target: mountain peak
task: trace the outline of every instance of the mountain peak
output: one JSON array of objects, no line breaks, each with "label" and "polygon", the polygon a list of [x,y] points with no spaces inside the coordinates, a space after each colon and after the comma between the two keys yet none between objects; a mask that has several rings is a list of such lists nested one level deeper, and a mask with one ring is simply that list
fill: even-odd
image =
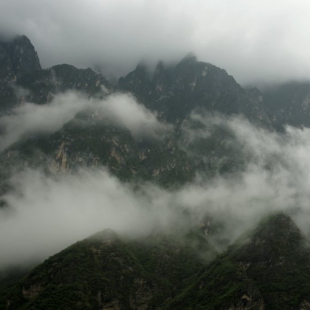
[{"label": "mountain peak", "polygon": [[41,69],[40,62],[37,53],[34,48],[30,40],[24,35],[18,35],[13,39],[9,41],[4,40],[0,42],[0,51],[1,55],[0,66],[0,79],[4,79],[9,82],[25,74]]}]

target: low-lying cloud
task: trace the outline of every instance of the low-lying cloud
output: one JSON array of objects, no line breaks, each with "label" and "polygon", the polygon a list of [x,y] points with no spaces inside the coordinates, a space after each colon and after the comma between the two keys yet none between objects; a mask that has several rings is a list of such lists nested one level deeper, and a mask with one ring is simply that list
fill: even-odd
[{"label": "low-lying cloud", "polygon": [[0,152],[19,140],[37,134],[49,134],[58,130],[67,122],[74,117],[77,112],[86,107],[86,99],[82,100],[76,100],[79,98],[74,94],[69,92],[68,94],[56,96],[51,103],[43,105],[39,105],[27,102],[16,108],[11,115],[5,115],[0,117],[0,123],[4,133],[0,138]]},{"label": "low-lying cloud", "polygon": [[[283,211],[290,214],[305,234],[310,235],[310,160],[310,129],[306,128],[302,129],[287,127],[285,133],[277,133],[256,127],[240,117],[223,118],[213,116],[213,123],[217,126],[224,125],[231,130],[240,149],[240,153],[248,159],[246,166],[241,170],[226,176],[218,176],[207,179],[200,176],[193,182],[175,190],[164,189],[152,184],[141,184],[138,188],[121,182],[103,168],[85,169],[65,175],[47,176],[38,170],[26,170],[15,175],[12,180],[13,189],[3,197],[9,207],[0,210],[0,241],[1,247],[0,266],[44,258],[60,250],[66,246],[91,234],[106,228],[111,228],[119,232],[134,235],[148,234],[153,231],[170,229],[178,224],[188,229],[188,224],[198,224],[206,215],[214,221],[224,223],[224,228],[214,238],[233,242],[242,233],[252,227],[264,216],[270,212]],[[210,125],[210,118],[201,117],[199,122]],[[190,217],[184,217],[184,209],[189,211]]]},{"label": "low-lying cloud", "polygon": [[229,139],[225,139],[217,143],[226,143],[231,152],[230,156],[234,153],[243,158],[244,166],[238,171],[225,177],[219,176],[207,181],[207,186],[203,186],[204,190],[194,185],[188,188],[184,198],[194,202],[199,198],[200,203],[204,201],[208,212],[225,221],[227,225],[227,232],[231,237],[239,235],[246,226],[250,227],[265,214],[272,211],[284,211],[290,213],[299,224],[302,229],[309,235],[310,219],[310,197],[309,193],[310,183],[310,129],[287,126],[284,133],[272,132],[266,129],[254,125],[244,118],[239,116],[231,117],[224,117],[220,115],[201,115],[193,114],[192,119],[200,124],[199,130],[186,129],[186,136],[189,142],[187,147],[191,146],[198,138],[201,143],[205,139],[212,139],[213,127],[224,128],[231,135]]},{"label": "low-lying cloud", "polygon": [[13,178],[12,183],[16,191],[8,194],[4,198],[10,208],[0,209],[0,242],[1,246],[0,267],[7,264],[22,263],[33,260],[43,259],[76,241],[96,232],[106,228],[114,229],[119,232],[135,234],[141,234],[165,227],[172,218],[172,210],[168,208],[164,202],[165,198],[158,194],[156,188],[146,193],[135,192],[131,186],[123,184],[104,169],[95,171],[81,170],[76,174],[54,177],[48,177],[39,171],[31,170],[24,171]]},{"label": "low-lying cloud", "polygon": [[156,115],[137,102],[134,97],[128,94],[113,94],[102,100],[94,99],[89,99],[82,94],[74,92],[68,92],[68,93],[56,95],[51,102],[43,105],[39,105],[27,102],[18,107],[9,115],[0,116],[0,121],[2,133],[0,136],[0,152],[4,150],[14,143],[22,139],[26,139],[32,136],[46,134],[51,134],[57,131],[66,123],[73,119],[78,112],[88,109],[93,109],[98,117],[104,122],[106,120],[115,125],[125,127],[135,136],[150,136],[155,137],[162,134],[169,126],[159,122]]},{"label": "low-lying cloud", "polygon": [[136,101],[134,97],[128,94],[117,94],[115,95],[110,95],[107,100],[103,101],[95,101],[93,105],[100,115],[107,118],[115,124],[120,125],[130,130],[133,135],[137,137],[140,136],[149,136],[154,137],[159,136],[169,130],[170,126],[158,121],[156,113],[149,110],[144,106]]}]

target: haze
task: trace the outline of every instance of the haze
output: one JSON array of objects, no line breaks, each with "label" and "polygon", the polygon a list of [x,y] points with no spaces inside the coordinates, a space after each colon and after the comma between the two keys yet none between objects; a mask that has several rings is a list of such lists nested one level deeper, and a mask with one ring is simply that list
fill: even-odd
[{"label": "haze", "polygon": [[[1,246],[0,269],[12,264],[25,264],[42,260],[75,242],[105,228],[109,228],[128,235],[138,236],[148,234],[154,231],[175,229],[176,225],[185,230],[193,224],[198,225],[205,214],[214,220],[222,222],[224,229],[216,236],[231,243],[248,229],[253,228],[262,217],[274,211],[283,211],[290,214],[305,234],[310,235],[310,198],[309,194],[310,176],[309,158],[310,154],[310,129],[287,128],[285,133],[270,132],[252,125],[246,120],[239,117],[226,118],[221,116],[213,117],[192,115],[204,125],[204,134],[200,126],[198,133],[192,132],[192,139],[200,135],[207,136],[211,127],[225,124],[234,134],[242,155],[250,159],[244,169],[227,177],[220,176],[207,179],[198,175],[195,181],[175,190],[164,189],[152,184],[129,185],[121,182],[104,168],[83,168],[76,172],[55,176],[45,174],[39,169],[25,169],[14,174],[11,181],[12,190],[2,197],[9,207],[0,209],[0,242]],[[188,210],[189,218],[184,218],[184,210]]]}]

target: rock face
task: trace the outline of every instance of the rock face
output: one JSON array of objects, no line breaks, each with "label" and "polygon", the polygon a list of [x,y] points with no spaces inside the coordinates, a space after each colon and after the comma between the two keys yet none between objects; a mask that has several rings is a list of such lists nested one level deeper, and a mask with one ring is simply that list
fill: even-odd
[{"label": "rock face", "polygon": [[70,171],[74,171],[80,167],[95,167],[106,166],[115,175],[124,181],[137,180],[150,180],[166,185],[185,183],[194,177],[194,167],[192,162],[184,151],[179,147],[175,138],[168,136],[161,139],[144,139],[140,140],[133,137],[129,130],[110,124],[106,124],[99,120],[92,119],[92,113],[85,112],[78,115],[60,130],[51,135],[27,140],[12,146],[10,150],[0,155],[0,163],[6,167],[16,166],[21,160],[21,154],[23,154],[23,160],[27,160],[29,166],[43,165],[52,173],[62,173]]},{"label": "rock face", "polygon": [[310,251],[309,244],[295,224],[289,217],[283,214],[277,214],[271,216],[260,223],[256,230],[247,238],[242,238],[234,245],[210,264],[197,278],[184,293],[171,302],[169,309],[190,309],[191,305],[196,305],[194,309],[304,309],[307,304],[310,288]]}]

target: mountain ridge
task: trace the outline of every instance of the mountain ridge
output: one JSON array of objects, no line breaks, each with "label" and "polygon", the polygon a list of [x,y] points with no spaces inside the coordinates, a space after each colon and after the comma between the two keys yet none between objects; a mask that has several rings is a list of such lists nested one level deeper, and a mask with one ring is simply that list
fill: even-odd
[{"label": "mountain ridge", "polygon": [[[264,218],[249,234],[246,239],[239,239],[224,252],[210,261],[204,261],[196,255],[203,249],[213,252],[205,237],[202,246],[195,248],[190,245],[195,240],[202,240],[198,232],[180,238],[173,234],[155,235],[140,239],[122,238],[112,230],[105,230],[75,244],[53,256],[37,267],[8,293],[6,299],[7,309],[51,309],[55,306],[59,309],[93,309],[98,306],[102,309],[236,309],[307,309],[310,295],[310,250],[309,243],[288,215],[282,213],[276,213]],[[120,282],[119,273],[122,269],[124,273]],[[179,277],[185,280],[180,282]],[[162,285],[166,288],[164,293]]]},{"label": "mountain ridge", "polygon": [[7,309],[55,309],[93,309],[98,307],[102,309],[155,309],[174,295],[180,285],[193,273],[197,272],[203,264],[203,260],[197,250],[192,245],[196,238],[201,249],[209,253],[213,251],[207,241],[199,237],[201,233],[196,233],[182,237],[174,234],[157,234],[144,238],[133,239],[117,234],[111,230],[105,230],[73,245],[53,256],[37,267],[13,290],[6,301]]}]

